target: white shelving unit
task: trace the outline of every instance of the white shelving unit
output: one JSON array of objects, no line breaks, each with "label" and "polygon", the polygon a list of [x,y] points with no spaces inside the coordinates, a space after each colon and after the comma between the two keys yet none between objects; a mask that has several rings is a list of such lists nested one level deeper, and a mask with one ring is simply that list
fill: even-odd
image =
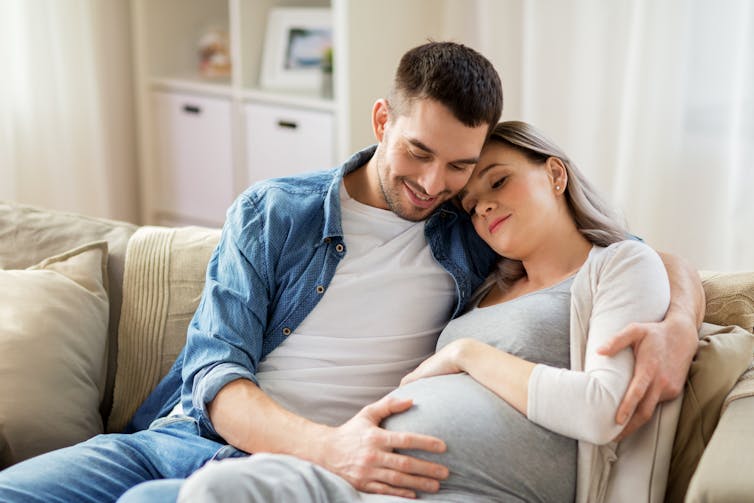
[{"label": "white shelving unit", "polygon": [[[226,208],[239,193],[258,179],[334,167],[356,150],[373,142],[369,112],[375,100],[386,95],[399,57],[406,50],[431,38],[440,39],[444,28],[443,7],[443,0],[131,0],[139,129],[139,145],[143,224],[221,226]],[[325,99],[315,93],[267,90],[259,87],[260,73],[268,15],[273,7],[329,7],[332,16],[334,56],[334,97]],[[199,75],[197,42],[209,27],[220,27],[229,33],[232,70],[228,78],[204,78]]]}]

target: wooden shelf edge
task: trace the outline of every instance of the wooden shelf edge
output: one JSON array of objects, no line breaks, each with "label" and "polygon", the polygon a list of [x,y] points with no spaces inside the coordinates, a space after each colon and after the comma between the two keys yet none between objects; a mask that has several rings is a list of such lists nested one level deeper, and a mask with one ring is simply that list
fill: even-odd
[{"label": "wooden shelf edge", "polygon": [[219,97],[232,98],[236,97],[242,101],[289,106],[327,112],[335,112],[336,106],[334,99],[324,98],[312,93],[307,94],[293,91],[274,91],[255,88],[245,88],[238,90],[234,88],[229,81],[220,81],[216,82],[198,78],[160,78],[150,78],[149,84],[152,89],[195,93]]},{"label": "wooden shelf edge", "polygon": [[241,91],[241,95],[244,100],[269,104],[273,104],[306,108],[321,111],[334,112],[336,108],[335,101],[329,98],[324,98],[313,93],[308,94],[298,93],[294,91],[274,91],[255,88],[251,89],[248,88]]},{"label": "wooden shelf edge", "polygon": [[212,81],[195,78],[152,78],[149,82],[152,89],[168,90],[186,92],[192,92],[209,95],[231,98],[233,95],[232,88],[229,81]]}]

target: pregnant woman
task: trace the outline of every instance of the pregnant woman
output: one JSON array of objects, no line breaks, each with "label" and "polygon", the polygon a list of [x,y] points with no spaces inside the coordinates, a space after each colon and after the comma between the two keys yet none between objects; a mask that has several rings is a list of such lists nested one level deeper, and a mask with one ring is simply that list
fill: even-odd
[{"label": "pregnant woman", "polygon": [[[623,428],[613,418],[632,377],[634,358],[630,348],[610,358],[599,353],[600,346],[629,323],[661,321],[669,305],[669,283],[661,259],[651,248],[635,240],[626,240],[627,233],[605,207],[587,181],[559,149],[528,124],[516,122],[499,123],[486,145],[469,183],[459,196],[459,204],[469,213],[477,233],[502,257],[497,271],[479,291],[471,309],[446,327],[439,339],[436,353],[403,379],[394,396],[413,399],[413,407],[382,422],[387,430],[423,433],[443,439],[448,449],[440,455],[417,450],[411,455],[445,464],[451,473],[436,494],[419,493],[419,499],[442,502],[499,501],[651,501],[662,498],[680,400],[661,406],[646,426],[620,443],[614,441]],[[356,492],[345,480],[316,465],[289,456],[261,454],[234,461],[247,481],[244,494],[233,494],[233,501],[395,502],[408,499]],[[181,491],[181,498],[191,498],[191,478]]]}]

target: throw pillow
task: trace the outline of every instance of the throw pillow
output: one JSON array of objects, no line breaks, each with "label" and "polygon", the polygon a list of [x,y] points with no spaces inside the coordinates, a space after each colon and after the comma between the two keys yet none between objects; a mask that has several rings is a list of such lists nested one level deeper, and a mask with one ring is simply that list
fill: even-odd
[{"label": "throw pillow", "polygon": [[108,296],[110,300],[110,316],[108,334],[108,378],[105,396],[100,405],[100,412],[105,419],[112,407],[112,393],[116,367],[117,334],[121,302],[121,287],[123,280],[125,250],[129,238],[136,231],[137,226],[127,222],[111,220],[16,203],[0,201],[0,269],[24,269],[45,259],[65,252],[85,244],[97,241],[108,241]]},{"label": "throw pillow", "polygon": [[109,304],[106,287],[107,275],[107,242],[95,242],[47,259],[25,270],[0,270],[0,395],[0,428],[7,444],[4,464],[15,463],[35,455],[83,441],[103,431],[102,420],[98,410],[104,389]]}]

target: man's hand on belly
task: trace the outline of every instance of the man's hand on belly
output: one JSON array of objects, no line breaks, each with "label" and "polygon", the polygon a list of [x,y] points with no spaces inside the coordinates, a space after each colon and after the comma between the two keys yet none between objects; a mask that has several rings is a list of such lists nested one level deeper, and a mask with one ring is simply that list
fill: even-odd
[{"label": "man's hand on belly", "polygon": [[438,491],[440,482],[448,476],[448,469],[441,465],[396,453],[394,449],[416,449],[436,453],[443,453],[447,447],[442,440],[424,435],[384,430],[378,426],[381,421],[391,415],[405,411],[413,405],[411,400],[384,397],[380,400],[363,408],[357,415],[339,427],[332,428],[320,440],[319,451],[323,456],[316,462],[345,479],[360,491],[414,498],[417,490],[432,493]]}]

